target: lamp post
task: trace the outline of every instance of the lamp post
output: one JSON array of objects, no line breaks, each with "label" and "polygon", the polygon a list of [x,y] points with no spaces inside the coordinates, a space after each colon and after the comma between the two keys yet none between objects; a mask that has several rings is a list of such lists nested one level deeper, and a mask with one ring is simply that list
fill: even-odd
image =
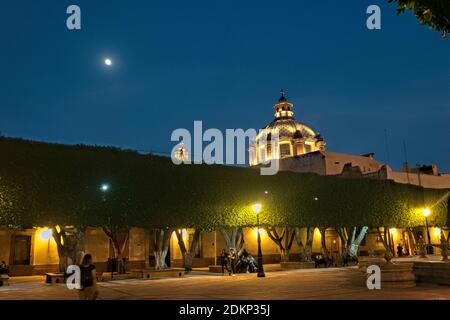
[{"label": "lamp post", "polygon": [[265,277],[265,275],[263,265],[261,245],[260,229],[259,220],[259,212],[261,211],[262,205],[258,203],[259,204],[256,204],[252,205],[252,209],[255,213],[257,218],[257,228],[258,234],[257,232],[258,250],[258,254],[257,258],[258,266],[258,270],[257,277]]},{"label": "lamp post", "polygon": [[428,243],[427,248],[427,254],[433,254],[433,248],[431,245],[431,241],[429,229],[427,217],[429,216],[431,212],[430,209],[426,208],[424,208],[423,210],[422,208],[422,213],[425,218],[426,230]]},{"label": "lamp post", "polygon": [[[109,190],[110,186],[107,184],[105,183],[100,186],[100,190],[102,193],[102,199],[105,203],[106,201],[106,194]],[[111,257],[111,280],[113,279],[114,269],[115,259]]]}]

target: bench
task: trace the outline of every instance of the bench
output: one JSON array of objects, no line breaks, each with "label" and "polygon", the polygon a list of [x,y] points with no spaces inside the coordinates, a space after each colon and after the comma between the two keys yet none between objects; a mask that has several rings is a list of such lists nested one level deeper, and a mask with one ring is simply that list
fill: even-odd
[{"label": "bench", "polygon": [[155,279],[159,278],[176,277],[180,277],[184,275],[184,270],[182,269],[169,269],[165,270],[143,269],[133,269],[135,270],[131,270],[131,273],[134,278],[141,279]]},{"label": "bench", "polygon": [[45,283],[50,284],[58,284],[63,283],[65,282],[65,278],[64,273],[46,273],[46,279]]},{"label": "bench", "polygon": [[[214,273],[222,273],[222,266],[220,265],[210,265],[209,268],[209,272]],[[224,266],[224,273],[228,273],[227,269]]]},{"label": "bench", "polygon": [[97,274],[97,277],[98,281],[102,281],[102,282],[106,281],[117,280],[124,280],[134,278],[132,274],[130,273],[120,273],[114,272],[111,280],[111,272],[103,272],[99,278],[99,274]]},{"label": "bench", "polygon": [[3,286],[9,286],[9,276],[6,274],[1,274],[0,277],[0,287]]}]

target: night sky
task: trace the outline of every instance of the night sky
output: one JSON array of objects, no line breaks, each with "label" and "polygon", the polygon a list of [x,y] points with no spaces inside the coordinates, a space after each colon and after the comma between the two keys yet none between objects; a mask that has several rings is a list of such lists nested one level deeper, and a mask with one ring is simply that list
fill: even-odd
[{"label": "night sky", "polygon": [[[419,24],[413,14],[396,15],[395,6],[386,0],[366,1],[293,1],[230,0],[156,1],[44,0],[40,1],[2,0],[0,6],[0,130],[2,135],[53,142],[110,145],[146,151],[170,152],[174,144],[170,139],[171,130],[182,127],[191,129],[195,120],[202,120],[205,128],[260,128],[273,120],[273,106],[282,87],[294,105],[295,117],[322,134],[330,151],[358,154],[373,152],[378,160],[388,162],[398,170],[404,160],[403,141],[407,142],[407,158],[412,166],[418,163],[436,163],[442,171],[450,172],[450,39],[443,41],[439,33]],[[69,31],[66,27],[66,7],[71,4],[80,5],[82,13],[82,31]],[[382,30],[370,31],[366,28],[366,7],[377,3],[382,9]],[[114,64],[107,68],[102,61],[108,57]]]}]

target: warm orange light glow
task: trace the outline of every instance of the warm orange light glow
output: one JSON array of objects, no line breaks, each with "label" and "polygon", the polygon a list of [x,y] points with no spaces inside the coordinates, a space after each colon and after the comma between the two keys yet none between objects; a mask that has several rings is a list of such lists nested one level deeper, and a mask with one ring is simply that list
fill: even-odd
[{"label": "warm orange light glow", "polygon": [[441,233],[441,229],[439,228],[434,228],[433,233],[434,235],[439,236]]},{"label": "warm orange light glow", "polygon": [[397,228],[391,228],[389,229],[392,234],[395,234],[397,230],[395,229]]},{"label": "warm orange light glow", "polygon": [[[265,233],[265,230],[262,228],[259,229],[260,235],[262,237],[263,237]],[[253,232],[255,237],[257,237],[258,233],[258,228],[254,228]]]}]

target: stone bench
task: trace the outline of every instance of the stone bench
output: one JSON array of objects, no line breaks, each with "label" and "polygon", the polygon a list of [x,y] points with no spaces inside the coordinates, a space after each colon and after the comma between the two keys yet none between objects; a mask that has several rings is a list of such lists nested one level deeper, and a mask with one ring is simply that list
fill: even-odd
[{"label": "stone bench", "polygon": [[[130,273],[120,273],[114,272],[112,278],[112,280],[123,280],[130,279],[134,278],[132,274]],[[98,281],[110,281],[111,279],[111,272],[103,272],[101,275],[100,277],[98,272],[97,276]]]},{"label": "stone bench", "polygon": [[184,271],[183,269],[170,269],[164,270],[144,269],[135,269],[130,271],[133,278],[142,279],[155,279],[160,278],[175,277],[179,277],[183,276],[185,272]]},{"label": "stone bench", "polygon": [[280,262],[280,264],[281,268],[285,270],[288,269],[306,269],[315,268],[315,263],[313,262]]},{"label": "stone bench", "polygon": [[9,286],[9,276],[5,274],[0,274],[0,287],[3,286]]},{"label": "stone bench", "polygon": [[[222,266],[220,265],[209,265],[209,272],[214,273],[222,273]],[[229,272],[224,267],[224,272],[227,273]]]},{"label": "stone bench", "polygon": [[64,283],[65,281],[64,273],[46,273],[46,279],[45,283],[50,284],[57,284]]},{"label": "stone bench", "polygon": [[450,262],[434,261],[415,261],[414,264],[414,272],[416,277],[416,281],[420,283],[431,283],[433,284],[450,286]]}]

